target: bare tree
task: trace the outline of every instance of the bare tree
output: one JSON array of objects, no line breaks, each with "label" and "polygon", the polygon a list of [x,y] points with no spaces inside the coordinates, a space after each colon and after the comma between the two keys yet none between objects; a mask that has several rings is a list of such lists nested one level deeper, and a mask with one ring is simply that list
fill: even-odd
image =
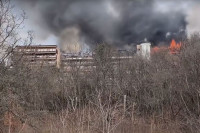
[{"label": "bare tree", "polygon": [[[17,121],[19,120],[19,123],[23,123],[24,121],[18,112],[18,103],[19,96],[15,95],[15,91],[16,91],[12,84],[16,77],[14,75],[12,78],[11,62],[11,58],[13,54],[15,46],[19,44],[27,44],[32,42],[32,38],[30,33],[27,39],[24,40],[20,35],[20,31],[23,27],[23,23],[26,18],[24,12],[19,15],[15,15],[13,12],[13,7],[10,0],[1,0],[0,3],[0,76],[0,98],[0,104],[1,104],[0,108],[0,112],[1,118],[5,118],[0,120],[2,126],[3,125],[7,125],[8,127],[7,132],[11,133],[14,129],[14,127],[12,127],[18,123]],[[13,119],[17,119],[16,121]]]}]

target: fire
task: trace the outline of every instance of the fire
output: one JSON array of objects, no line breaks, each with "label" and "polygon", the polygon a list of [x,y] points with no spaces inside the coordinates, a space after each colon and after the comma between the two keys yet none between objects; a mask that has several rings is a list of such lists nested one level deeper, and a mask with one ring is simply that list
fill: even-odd
[{"label": "fire", "polygon": [[166,51],[169,49],[167,47],[163,46],[159,47],[157,46],[153,48],[152,49],[152,54]]},{"label": "fire", "polygon": [[175,54],[180,51],[182,43],[181,45],[181,43],[177,43],[174,39],[171,41],[170,48],[169,46],[170,53]]},{"label": "fire", "polygon": [[159,52],[161,48],[156,46],[157,47],[152,48],[152,52],[155,53]]},{"label": "fire", "polygon": [[159,47],[157,46],[153,48],[152,49],[152,53],[155,53],[167,50],[169,50],[171,54],[175,54],[179,53],[179,52],[181,48],[182,44],[181,42],[179,43],[178,43],[173,39],[171,42],[170,46],[168,47],[166,47],[162,46],[164,47]]}]

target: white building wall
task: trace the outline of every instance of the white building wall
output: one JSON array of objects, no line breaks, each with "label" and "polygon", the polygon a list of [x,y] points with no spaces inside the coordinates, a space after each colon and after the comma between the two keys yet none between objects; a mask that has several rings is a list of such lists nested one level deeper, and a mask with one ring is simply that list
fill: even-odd
[{"label": "white building wall", "polygon": [[151,43],[143,43],[139,45],[137,45],[137,54],[138,54],[144,57],[145,58],[150,59],[151,47]]}]

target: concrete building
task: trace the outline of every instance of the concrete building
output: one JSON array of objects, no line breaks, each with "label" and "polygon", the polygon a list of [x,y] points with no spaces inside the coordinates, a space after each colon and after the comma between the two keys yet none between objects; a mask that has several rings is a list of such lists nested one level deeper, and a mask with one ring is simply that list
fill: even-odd
[{"label": "concrete building", "polygon": [[44,66],[46,65],[51,66],[55,66],[59,68],[60,66],[60,51],[58,47],[57,49],[57,45],[35,45],[30,46],[16,46],[15,50],[15,54],[21,55],[24,61],[32,65],[39,65]]},{"label": "concrete building", "polygon": [[[86,53],[80,53],[82,52],[76,53],[64,53],[60,52],[60,49],[56,46],[58,45],[32,45],[30,46],[17,46],[15,49],[15,54],[17,54],[21,56],[25,62],[29,63],[33,66],[35,65],[40,66],[38,65],[45,66],[56,66],[57,68],[61,68],[67,71],[71,71],[75,69],[78,69],[82,71],[89,71],[93,68],[95,68],[95,65],[93,57],[96,54],[92,52]],[[118,50],[113,57],[110,57],[110,60],[113,65],[118,65],[116,64],[121,63],[130,59],[134,56],[135,52],[133,53],[129,51],[125,50]],[[139,45],[137,45],[137,54],[138,54],[148,59],[150,58],[150,48],[151,44],[149,43],[143,43]]]}]

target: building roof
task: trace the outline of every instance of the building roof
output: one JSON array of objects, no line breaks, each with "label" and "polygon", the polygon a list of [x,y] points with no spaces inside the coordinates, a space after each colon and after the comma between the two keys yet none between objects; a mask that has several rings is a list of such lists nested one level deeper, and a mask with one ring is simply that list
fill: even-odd
[{"label": "building roof", "polygon": [[57,45],[30,45],[26,46],[16,46],[16,48],[30,49],[34,49],[37,48],[35,49],[40,48],[57,48]]}]

